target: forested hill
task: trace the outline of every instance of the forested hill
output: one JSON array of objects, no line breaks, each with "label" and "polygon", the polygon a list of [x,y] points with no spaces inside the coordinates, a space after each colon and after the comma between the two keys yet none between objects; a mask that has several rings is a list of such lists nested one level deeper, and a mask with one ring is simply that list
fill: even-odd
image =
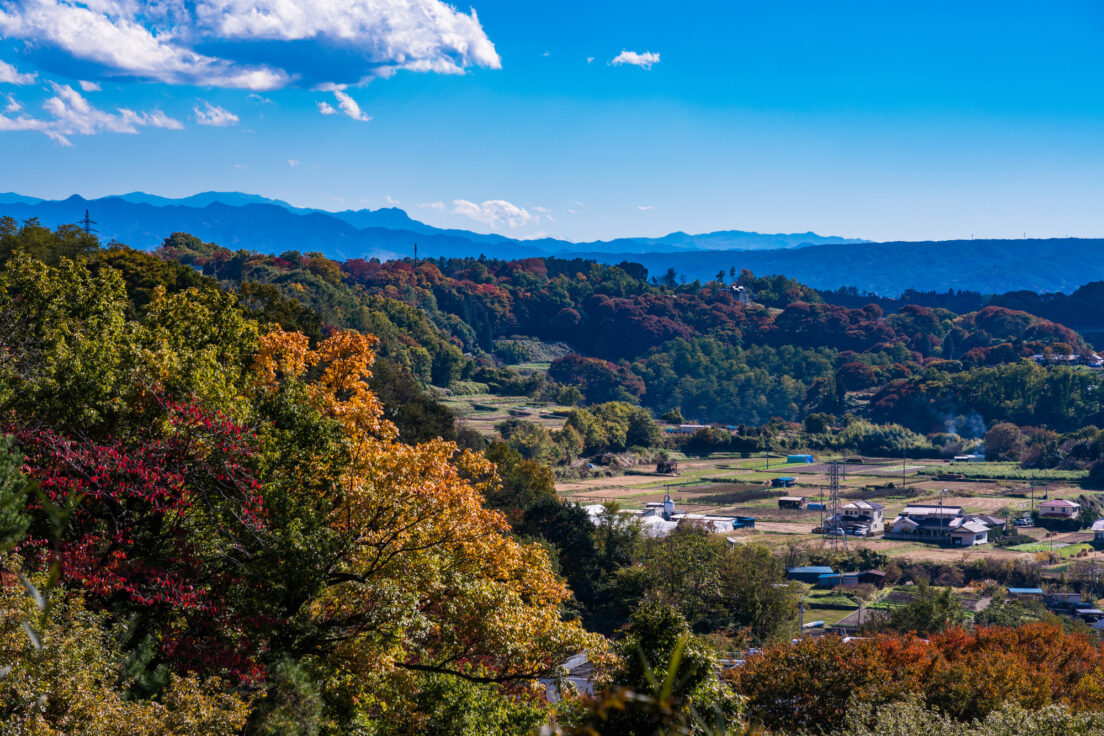
[{"label": "forested hill", "polygon": [[[372,299],[416,307],[447,340],[430,356],[415,350],[399,351],[397,359],[427,380],[446,387],[453,381],[472,381],[505,390],[558,396],[558,390],[574,390],[586,402],[628,400],[659,412],[678,409],[700,419],[757,424],[778,417],[794,420],[816,411],[836,413],[848,410],[855,394],[935,374],[949,376],[947,386],[959,386],[972,371],[1001,370],[1048,348],[1059,354],[1087,351],[1080,336],[1065,326],[1018,311],[992,306],[960,316],[948,310],[908,306],[887,317],[875,303],[855,309],[826,303],[814,290],[792,279],[726,272],[724,282],[679,284],[673,271],[653,279],[642,265],[628,261],[613,267],[582,259],[535,258],[512,261],[464,258],[415,261],[332,261],[321,256],[288,251],[277,257],[228,250],[180,233],[166,240],[157,255],[193,266],[233,288],[270,288],[305,305],[333,325],[363,329]],[[520,337],[568,344],[573,352],[554,361],[545,375],[509,379],[508,366],[530,360]],[[944,406],[926,416],[902,396],[916,393],[902,388],[877,405],[882,420],[895,420],[898,407],[914,428],[927,432],[943,425]],[[742,304],[728,281],[733,278],[754,295],[751,304]],[[469,358],[448,357],[457,345]]]},{"label": "forested hill", "polygon": [[742,253],[716,252],[614,254],[584,251],[576,255],[610,263],[629,258],[658,273],[670,268],[689,279],[710,279],[720,269],[747,269],[760,274],[784,274],[820,290],[852,285],[860,291],[895,297],[910,288],[920,291],[962,289],[991,294],[1017,290],[1067,293],[1090,281],[1104,280],[1104,262],[1099,259],[1104,239],[1067,239],[983,240],[816,245],[793,249]]}]

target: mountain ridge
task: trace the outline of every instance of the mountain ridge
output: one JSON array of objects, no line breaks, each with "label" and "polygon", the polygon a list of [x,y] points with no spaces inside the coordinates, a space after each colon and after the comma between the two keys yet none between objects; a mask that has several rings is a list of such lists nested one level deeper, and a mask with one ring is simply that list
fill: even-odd
[{"label": "mountain ridge", "polygon": [[139,249],[154,249],[172,232],[183,231],[227,248],[277,254],[291,250],[320,253],[338,260],[375,257],[383,260],[414,255],[415,243],[421,257],[486,257],[510,260],[531,257],[582,257],[615,264],[624,260],[640,262],[656,277],[673,268],[680,277],[709,281],[719,272],[747,269],[759,275],[782,274],[822,290],[846,286],[885,296],[895,296],[910,288],[921,290],[965,289],[990,294],[1021,290],[1067,293],[1088,282],[1104,279],[1104,267],[1097,255],[1104,246],[1104,239],[893,241],[879,243],[811,233],[769,234],[729,230],[694,235],[679,231],[656,238],[641,237],[577,243],[551,238],[520,240],[500,235],[434,227],[413,219],[399,208],[330,211],[293,207],[284,201],[238,192],[203,192],[180,200],[133,192],[94,199],[73,195],[63,200],[43,200],[14,193],[0,194],[0,214],[21,221],[34,217],[47,227],[76,223],[88,209],[103,241],[116,240]]}]

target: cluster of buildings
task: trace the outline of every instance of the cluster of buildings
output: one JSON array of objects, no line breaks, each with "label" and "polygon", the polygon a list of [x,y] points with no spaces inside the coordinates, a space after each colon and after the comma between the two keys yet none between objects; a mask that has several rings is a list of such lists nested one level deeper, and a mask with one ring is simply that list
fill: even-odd
[{"label": "cluster of buildings", "polygon": [[[666,536],[681,525],[694,526],[712,533],[725,533],[740,529],[755,528],[755,518],[747,516],[725,516],[679,512],[669,494],[663,502],[647,502],[642,510],[624,510],[619,513],[628,517],[635,517],[641,525],[642,531],[645,536],[658,538]],[[607,510],[603,504],[590,504],[582,507],[596,526]]]},{"label": "cluster of buildings", "polygon": [[989,532],[995,528],[1004,528],[1005,521],[985,514],[967,514],[960,506],[930,505],[912,505],[906,507],[890,524],[884,535],[888,539],[932,542],[954,546],[967,547],[988,543]]}]

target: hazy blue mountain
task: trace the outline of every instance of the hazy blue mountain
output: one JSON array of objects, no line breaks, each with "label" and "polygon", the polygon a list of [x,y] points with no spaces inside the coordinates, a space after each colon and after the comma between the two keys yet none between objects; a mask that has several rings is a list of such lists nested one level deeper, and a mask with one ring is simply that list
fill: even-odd
[{"label": "hazy blue mountain", "polygon": [[273,204],[289,209],[294,209],[290,204],[281,200],[267,198],[262,196],[238,192],[222,192],[208,191],[181,198],[169,198],[142,192],[133,192],[117,196],[129,202],[159,206],[175,206],[204,207],[213,203],[220,203],[235,206],[240,206],[248,204]]},{"label": "hazy blue mountain", "polygon": [[44,200],[37,198],[25,196],[9,192],[7,193],[0,193],[0,205],[9,204],[33,204]]},{"label": "hazy blue mountain", "polygon": [[748,269],[757,275],[782,274],[819,289],[833,289],[844,285],[887,296],[896,296],[906,289],[928,290],[967,289],[989,294],[1018,290],[1069,292],[1090,281],[1104,279],[1104,261],[1098,255],[1104,251],[1104,239],[1035,239],[1027,240],[974,240],[817,245],[790,249],[763,251],[704,251],[673,253],[628,253],[584,252],[579,255],[611,264],[629,258],[646,266],[656,276],[671,268],[688,279],[711,280],[719,270]]},{"label": "hazy blue mountain", "polygon": [[796,234],[766,234],[735,230],[698,234],[690,234],[680,231],[658,238],[625,238],[608,241],[572,244],[569,250],[578,251],[617,253],[710,251],[726,251],[730,250],[751,251],[785,249],[818,244],[864,243],[869,241],[831,236],[821,236],[812,232]]},{"label": "hazy blue mountain", "polygon": [[719,270],[748,269],[759,275],[784,274],[822,290],[850,286],[893,297],[907,288],[922,290],[968,289],[990,294],[1016,290],[1070,292],[1085,283],[1104,279],[1104,262],[1099,257],[1104,239],[996,240],[874,243],[812,233],[766,234],[733,230],[693,235],[678,231],[659,238],[629,238],[581,243],[552,239],[521,241],[498,235],[436,228],[417,221],[398,208],[333,212],[293,207],[285,202],[243,193],[207,192],[176,200],[140,193],[90,200],[76,196],[60,201],[46,201],[15,194],[0,195],[0,213],[21,220],[34,216],[47,226],[78,222],[89,209],[100,237],[144,249],[155,248],[168,234],[180,230],[226,247],[278,254],[287,250],[316,251],[336,259],[411,256],[416,242],[421,256],[479,256],[507,259],[546,255],[590,257],[603,262],[638,261],[657,276],[672,268],[687,279],[711,280]]},{"label": "hazy blue mountain", "polygon": [[90,201],[75,195],[65,200],[0,204],[0,213],[21,220],[34,217],[50,227],[77,222],[88,209],[102,241],[116,240],[136,248],[153,249],[171,232],[182,231],[231,249],[244,249],[277,254],[285,251],[318,252],[337,259],[378,257],[382,259],[412,255],[415,242],[422,256],[477,255],[500,258],[512,258],[544,255],[545,251],[518,241],[505,240],[501,243],[477,242],[442,231],[417,232],[383,227],[358,228],[327,213],[308,211],[298,214],[276,204],[247,204],[236,206],[215,202],[202,207],[173,205],[159,206],[114,196]]}]

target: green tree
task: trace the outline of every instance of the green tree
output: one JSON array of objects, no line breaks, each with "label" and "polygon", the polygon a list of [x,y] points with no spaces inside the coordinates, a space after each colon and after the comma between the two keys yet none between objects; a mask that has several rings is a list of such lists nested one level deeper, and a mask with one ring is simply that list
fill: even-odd
[{"label": "green tree", "polygon": [[949,587],[938,589],[931,587],[925,580],[920,580],[917,584],[913,599],[907,604],[894,608],[884,624],[884,628],[903,633],[914,632],[922,636],[938,633],[949,627],[960,626],[966,621],[967,615],[961,604]]}]

